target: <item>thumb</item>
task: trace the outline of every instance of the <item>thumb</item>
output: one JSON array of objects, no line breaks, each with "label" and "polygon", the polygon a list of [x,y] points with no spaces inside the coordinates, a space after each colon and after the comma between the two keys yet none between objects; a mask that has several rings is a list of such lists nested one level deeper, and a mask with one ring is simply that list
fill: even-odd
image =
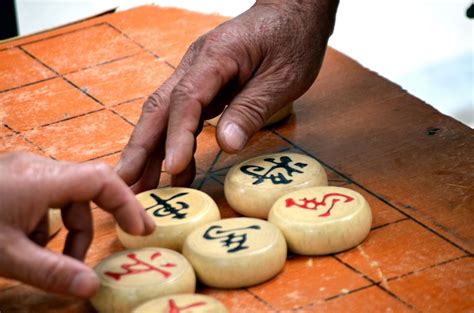
[{"label": "thumb", "polygon": [[279,82],[264,81],[256,76],[247,83],[243,90],[233,99],[222,115],[217,126],[217,140],[221,148],[228,153],[235,153],[243,149],[251,137],[264,126],[266,121],[275,113],[285,105],[291,101],[285,92],[275,87]]},{"label": "thumb", "polygon": [[57,254],[42,248],[25,237],[23,233],[15,231],[11,231],[9,237],[13,237],[3,243],[2,249],[4,253],[0,259],[0,276],[9,277],[51,292],[70,295],[83,298],[91,297],[99,288],[100,282],[95,272],[90,268],[84,264],[68,256]]}]

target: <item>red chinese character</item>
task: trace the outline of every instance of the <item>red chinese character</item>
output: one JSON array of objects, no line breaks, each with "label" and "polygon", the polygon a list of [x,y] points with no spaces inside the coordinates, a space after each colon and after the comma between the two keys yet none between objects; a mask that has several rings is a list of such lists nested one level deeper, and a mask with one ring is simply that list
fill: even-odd
[{"label": "red chinese character", "polygon": [[183,310],[189,309],[191,308],[205,305],[205,302],[198,302],[191,304],[188,305],[184,307],[178,307],[174,300],[172,299],[171,298],[168,302],[168,313],[180,313],[182,309]]},{"label": "red chinese character", "polygon": [[[135,253],[128,253],[127,257],[135,262],[131,264],[122,264],[120,267],[126,271],[122,273],[108,271],[104,274],[118,281],[120,280],[122,276],[133,275],[142,273],[155,271],[163,275],[166,280],[171,274],[170,272],[163,270],[150,264],[138,259]],[[167,263],[162,265],[159,265],[159,267],[166,268],[174,267],[177,265],[172,263]],[[152,261],[157,258],[161,256],[161,252],[155,252],[150,258]]]},{"label": "red chinese character", "polygon": [[[355,199],[344,194],[334,193],[331,193],[324,195],[322,201],[318,202],[316,198],[310,199],[304,198],[297,201],[302,201],[302,204],[298,204],[294,199],[290,198],[286,199],[286,208],[290,207],[294,205],[301,208],[305,209],[314,210],[318,210],[318,206],[326,207],[330,207],[326,210],[327,211],[317,216],[322,217],[326,217],[330,216],[330,212],[334,207],[339,200],[344,200],[344,204],[352,201]],[[331,200],[330,204],[327,204],[326,201],[330,199]]]}]

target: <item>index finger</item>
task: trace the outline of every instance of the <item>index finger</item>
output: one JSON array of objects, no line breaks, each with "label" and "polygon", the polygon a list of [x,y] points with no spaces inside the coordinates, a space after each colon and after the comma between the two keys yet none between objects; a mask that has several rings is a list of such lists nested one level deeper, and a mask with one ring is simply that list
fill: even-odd
[{"label": "index finger", "polygon": [[49,171],[49,175],[42,183],[44,187],[50,189],[44,190],[50,195],[49,204],[50,207],[63,207],[72,202],[78,202],[93,201],[100,207],[113,215],[122,229],[131,234],[136,235],[146,235],[151,233],[154,229],[155,225],[151,218],[147,215],[142,206],[135,197],[131,190],[109,166],[104,163],[90,162],[91,163],[75,164],[64,163],[60,166],[60,170],[53,170]]},{"label": "index finger", "polygon": [[178,82],[171,93],[170,104],[170,111],[166,142],[166,150],[165,165],[168,172],[175,175],[186,169],[192,158],[194,147],[196,131],[199,125],[202,109],[210,103],[218,93],[232,78],[238,74],[239,66],[236,61],[228,57],[215,57],[212,59],[207,59],[201,54],[190,68],[183,78]]}]

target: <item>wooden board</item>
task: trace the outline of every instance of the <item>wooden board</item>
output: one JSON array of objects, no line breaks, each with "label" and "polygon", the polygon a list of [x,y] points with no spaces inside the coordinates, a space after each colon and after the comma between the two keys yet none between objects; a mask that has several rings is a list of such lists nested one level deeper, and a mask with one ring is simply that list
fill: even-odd
[{"label": "wooden board", "polygon": [[[294,113],[285,123],[260,131],[240,155],[227,155],[215,144],[215,128],[207,125],[198,139],[198,175],[193,186],[207,192],[216,200],[224,217],[238,216],[228,207],[223,194],[223,179],[230,166],[252,156],[279,151],[294,151],[315,157],[326,167],[331,185],[344,186],[361,192],[368,200],[374,212],[372,230],[365,243],[348,251],[324,257],[306,257],[291,255],[279,276],[261,285],[245,289],[228,291],[199,287],[199,291],[221,300],[233,312],[303,312],[416,311],[465,312],[474,310],[474,264],[471,256],[474,246],[474,132],[463,124],[443,115],[395,85],[329,47],[320,76],[310,90],[295,103]],[[137,120],[145,97],[170,75],[191,42],[198,36],[224,21],[224,17],[203,15],[186,11],[148,6],[123,12],[110,14],[40,34],[0,44],[0,152],[23,149],[54,158],[78,161],[99,159],[114,165]],[[53,295],[13,281],[0,279],[0,312],[89,312],[93,310],[87,302]],[[91,266],[121,247],[117,239],[112,218],[99,209],[94,209],[95,237],[85,262]],[[60,252],[65,238],[65,230],[61,231],[49,244],[50,249]],[[167,185],[170,179],[165,175],[161,185]]]}]

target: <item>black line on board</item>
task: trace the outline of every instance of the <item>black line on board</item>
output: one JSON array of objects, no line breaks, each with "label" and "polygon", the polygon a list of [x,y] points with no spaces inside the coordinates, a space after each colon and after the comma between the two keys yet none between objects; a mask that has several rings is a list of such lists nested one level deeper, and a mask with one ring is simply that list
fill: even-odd
[{"label": "black line on board", "polygon": [[127,34],[126,33],[121,31],[120,29],[113,25],[108,22],[106,22],[108,26],[109,26],[121,34],[128,40],[147,52],[148,53],[157,59],[163,60],[165,64],[175,70],[176,68],[166,60],[165,60],[143,45],[133,39]]},{"label": "black line on board", "polygon": [[45,151],[44,149],[37,145],[26,137],[21,132],[17,131],[10,126],[6,124],[3,124],[3,125],[15,134],[20,137],[28,143],[30,144],[41,152],[45,155],[54,160],[56,160],[56,158],[55,158]]},{"label": "black line on board", "polygon": [[369,281],[373,285],[384,291],[398,301],[406,306],[411,309],[414,309],[413,305],[404,301],[397,295],[381,285],[376,283],[374,280],[358,270],[349,264],[345,262],[340,259],[335,255],[331,255],[335,260],[349,269],[363,277],[365,279]]},{"label": "black line on board", "polygon": [[117,151],[111,152],[103,155],[91,158],[85,161],[92,161],[100,159],[106,157],[121,153],[122,151],[123,150],[119,150]]},{"label": "black line on board", "polygon": [[251,295],[258,301],[266,306],[270,309],[274,311],[277,311],[271,304],[262,298],[255,294],[251,291],[249,289],[245,288],[244,290]]},{"label": "black line on board", "polygon": [[328,164],[302,148],[295,144],[284,136],[273,130],[272,132],[279,137],[287,142],[292,145],[303,153],[314,158],[319,162],[341,176],[370,194],[399,212],[400,213],[413,221],[437,236],[462,251],[468,255],[472,254],[467,250],[452,241],[441,234],[430,228],[407,213],[391,203],[376,193],[371,191],[356,181]]},{"label": "black line on board", "polygon": [[[410,276],[414,274],[423,272],[430,269],[448,264],[452,262],[467,258],[472,258],[472,256],[468,255],[464,255],[462,256],[457,257],[447,260],[443,261],[439,263],[417,270],[408,272],[401,275],[389,278],[387,281],[388,282]],[[382,282],[377,282],[378,285]]]},{"label": "black line on board", "polygon": [[203,178],[197,187],[197,189],[201,190],[201,189],[212,171],[212,170],[214,166],[217,162],[221,155],[223,151],[220,148],[219,150],[216,154],[211,164],[205,174]]},{"label": "black line on board", "polygon": [[[0,52],[4,51],[9,49],[18,48],[21,46],[25,46],[36,43],[40,42],[59,37],[91,28],[92,28],[104,25],[108,25],[107,24],[106,22],[103,22],[91,25],[90,25],[80,28],[68,31],[58,34],[52,35],[47,37],[34,40],[24,43],[19,44],[12,46],[6,48],[0,49]],[[34,36],[36,35],[31,35]]]},{"label": "black line on board", "polygon": [[52,77],[51,77],[36,81],[32,82],[22,85],[6,89],[2,90],[0,90],[0,94],[3,93],[4,93],[17,90],[22,88],[30,86],[44,82],[55,79],[55,78],[59,78],[59,76],[54,76]]},{"label": "black line on board", "polygon": [[373,227],[370,229],[371,231],[386,227],[387,226],[399,223],[400,222],[406,221],[411,219],[408,219],[410,218],[405,217],[394,221],[383,224]]}]

